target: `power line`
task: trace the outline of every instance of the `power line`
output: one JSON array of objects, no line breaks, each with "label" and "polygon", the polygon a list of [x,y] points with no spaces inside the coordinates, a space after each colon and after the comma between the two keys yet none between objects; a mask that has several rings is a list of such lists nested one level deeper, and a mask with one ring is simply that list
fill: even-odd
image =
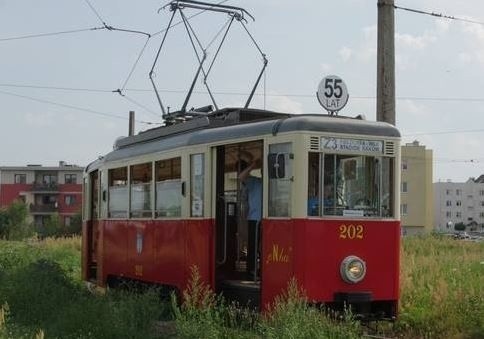
[{"label": "power line", "polygon": [[453,20],[457,21],[461,21],[474,24],[484,25],[484,22],[469,19],[461,18],[449,15],[441,14],[443,13],[429,12],[421,10],[403,7],[395,5],[392,6],[395,7],[393,8],[402,10],[419,14],[427,15],[440,18]]},{"label": "power line", "polygon": [[[60,103],[48,100],[33,97],[4,91],[0,91],[0,93],[6,95],[17,97],[46,104],[48,104],[60,107],[72,109],[106,117],[120,119],[125,120],[129,120],[128,118],[120,116],[113,114],[102,112],[86,108],[84,108],[67,104]],[[157,124],[159,123],[148,122],[139,120],[135,120],[139,123],[150,125]]]},{"label": "power line", "polygon": [[106,24],[104,20],[102,18],[99,13],[93,6],[90,2],[89,0],[85,0],[85,1],[90,8],[97,17],[101,23],[105,26],[106,26]]},{"label": "power line", "polygon": [[27,35],[12,37],[4,38],[0,38],[0,42],[25,39],[34,38],[53,36],[60,35],[76,33],[88,31],[102,30],[107,28],[105,27],[93,27],[91,28],[87,28],[72,30],[60,31],[56,32],[44,33]]}]

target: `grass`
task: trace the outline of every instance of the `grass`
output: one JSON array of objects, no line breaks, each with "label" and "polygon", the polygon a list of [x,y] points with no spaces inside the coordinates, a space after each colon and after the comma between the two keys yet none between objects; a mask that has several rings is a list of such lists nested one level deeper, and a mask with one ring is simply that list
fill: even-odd
[{"label": "grass", "polygon": [[[176,337],[185,338],[360,338],[365,330],[348,314],[341,320],[335,322],[318,309],[309,305],[302,290],[295,281],[291,281],[285,294],[279,297],[272,306],[270,313],[262,315],[228,304],[220,297],[215,295],[201,280],[197,270],[193,268],[191,284],[184,293],[184,304],[160,302],[159,291],[154,289],[139,293],[120,290],[110,292],[105,295],[93,295],[86,290],[80,280],[80,238],[62,239],[31,240],[20,242],[0,241],[0,338],[150,338],[167,337],[167,333],[160,324],[160,320],[175,319]],[[484,338],[484,243],[473,243],[433,236],[404,238],[402,247],[400,315],[395,324],[381,327],[380,334],[384,336],[406,338]]]},{"label": "grass", "polygon": [[425,237],[409,237],[404,240],[403,245],[400,282],[402,294],[401,298],[399,319],[396,325],[396,331],[405,335],[414,337],[437,338],[484,338],[484,242],[478,243],[455,240],[439,236],[427,236]]}]

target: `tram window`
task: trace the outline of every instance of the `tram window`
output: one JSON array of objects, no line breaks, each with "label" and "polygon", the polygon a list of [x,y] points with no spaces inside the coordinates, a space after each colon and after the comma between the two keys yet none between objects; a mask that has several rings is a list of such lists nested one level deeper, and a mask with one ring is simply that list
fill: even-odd
[{"label": "tram window", "polygon": [[319,216],[321,213],[320,208],[321,204],[320,203],[321,199],[320,190],[320,153],[309,153],[308,176],[308,216]]},{"label": "tram window", "polygon": [[271,158],[283,156],[285,160],[280,162],[284,166],[284,170],[279,172],[285,175],[282,177],[271,177],[269,180],[269,198],[268,205],[269,203],[268,214],[272,217],[287,217],[291,215],[292,176],[292,143],[283,143],[279,144],[275,144],[269,145],[269,163]]},{"label": "tram window", "polygon": [[146,163],[144,164],[134,165],[130,167],[130,187],[131,191],[130,212],[132,218],[148,218],[152,216],[151,207],[152,176],[152,163]]},{"label": "tram window", "polygon": [[127,183],[127,167],[121,167],[123,168],[110,169],[108,175],[109,179],[109,202],[108,206],[109,210],[109,218],[127,218],[128,202],[129,200],[128,195],[129,195]]},{"label": "tram window", "polygon": [[181,211],[182,186],[181,179],[181,157],[169,159],[155,162],[156,189],[155,187],[156,197],[156,217],[181,217]]},{"label": "tram window", "polygon": [[202,217],[204,207],[203,203],[204,191],[204,154],[195,154],[191,156],[191,179],[190,181],[191,185],[190,189],[191,195],[191,203],[190,201],[191,209],[191,217]]},{"label": "tram window", "polygon": [[311,189],[308,190],[308,215],[316,215],[321,212],[310,207],[315,204],[313,196],[316,196],[316,205],[320,206],[319,202],[322,201],[324,215],[333,215],[379,217],[389,217],[393,215],[393,159],[369,156],[324,154],[322,166],[314,154],[309,157],[309,179],[315,176],[318,168],[323,168],[323,177],[322,198],[319,193],[311,195]]}]

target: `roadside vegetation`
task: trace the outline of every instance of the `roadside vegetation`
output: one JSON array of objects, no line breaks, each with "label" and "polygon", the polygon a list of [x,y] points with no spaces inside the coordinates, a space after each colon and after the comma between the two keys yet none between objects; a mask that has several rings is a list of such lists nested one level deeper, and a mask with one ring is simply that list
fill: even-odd
[{"label": "roadside vegetation", "polygon": [[[367,330],[348,312],[337,321],[332,317],[326,317],[322,311],[310,305],[296,281],[291,281],[286,292],[272,306],[272,313],[260,315],[226,303],[201,282],[197,270],[193,268],[191,284],[184,293],[184,304],[160,300],[160,292],[154,289],[136,293],[120,290],[100,294],[89,292],[80,280],[80,237],[31,239],[20,241],[0,240],[0,338],[254,338],[360,338]],[[484,330],[484,243],[467,242],[434,236],[404,238],[402,245],[401,284],[402,289],[400,315],[396,323],[380,326],[379,335],[388,337],[415,338],[481,338]]]}]

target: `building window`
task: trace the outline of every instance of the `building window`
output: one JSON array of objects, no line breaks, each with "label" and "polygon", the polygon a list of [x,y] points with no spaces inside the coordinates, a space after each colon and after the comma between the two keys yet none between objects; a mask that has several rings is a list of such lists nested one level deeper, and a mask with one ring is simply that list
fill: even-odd
[{"label": "building window", "polygon": [[71,226],[71,218],[70,216],[66,216],[64,219],[64,225],[67,226]]},{"label": "building window", "polygon": [[462,190],[460,189],[456,189],[456,195],[461,195]]},{"label": "building window", "polygon": [[461,206],[462,202],[459,200],[456,201],[456,206]]},{"label": "building window", "polygon": [[446,217],[449,218],[453,215],[452,214],[451,211],[447,211],[446,213]]},{"label": "building window", "polygon": [[15,174],[14,176],[15,184],[26,184],[26,174]]},{"label": "building window", "polygon": [[77,182],[77,175],[75,174],[65,174],[65,184],[76,184]]},{"label": "building window", "polygon": [[480,190],[479,193],[480,196],[484,196],[484,190]]},{"label": "building window", "polygon": [[474,208],[473,206],[468,206],[468,210],[470,211],[475,209]]},{"label": "building window", "polygon": [[71,206],[75,204],[76,202],[76,197],[73,195],[66,195],[64,199],[65,203],[67,206]]},{"label": "building window", "polygon": [[458,219],[462,218],[462,213],[458,211],[457,213],[456,211],[456,218],[460,218]]},{"label": "building window", "polygon": [[480,201],[480,206],[483,206],[484,208],[484,201]]},{"label": "building window", "polygon": [[403,193],[407,193],[408,191],[408,183],[406,182],[402,182],[401,188],[402,192]]},{"label": "building window", "polygon": [[407,204],[401,204],[401,215],[407,215],[408,213],[408,208]]},{"label": "building window", "polygon": [[402,163],[402,170],[407,170],[408,168],[408,162],[405,160],[403,160]]},{"label": "building window", "polygon": [[480,218],[484,218],[484,212],[480,212],[480,216],[479,214]]},{"label": "building window", "polygon": [[49,174],[45,174],[47,175],[43,175],[42,179],[42,183],[48,185],[57,184],[57,176],[55,175]]},{"label": "building window", "polygon": [[450,195],[451,194],[451,190],[450,189],[446,189],[446,195]]},{"label": "building window", "polygon": [[449,200],[446,201],[446,206],[452,206],[452,202]]}]

